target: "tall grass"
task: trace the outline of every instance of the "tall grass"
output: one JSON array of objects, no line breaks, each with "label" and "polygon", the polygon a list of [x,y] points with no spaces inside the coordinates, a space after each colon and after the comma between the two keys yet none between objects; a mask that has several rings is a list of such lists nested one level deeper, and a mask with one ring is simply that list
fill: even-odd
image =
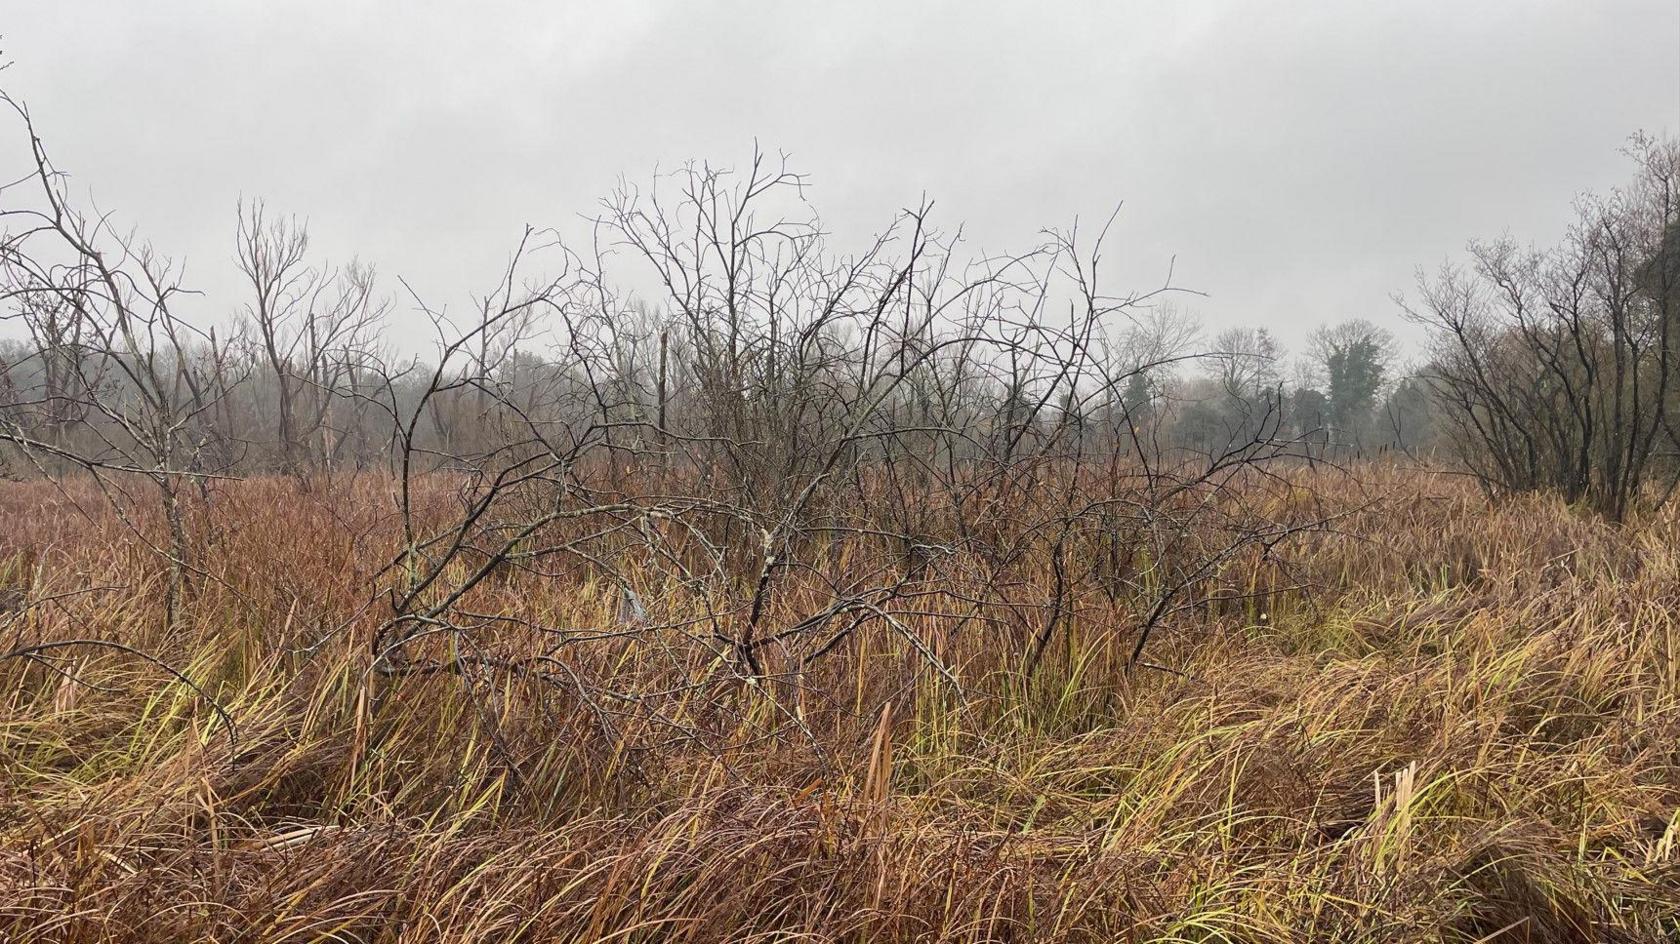
[{"label": "tall grass", "polygon": [[[1613,528],[1540,498],[1489,506],[1464,487],[1423,473],[1369,468],[1358,483],[1313,482],[1323,501],[1354,507],[1387,496],[1334,533],[1279,549],[1294,591],[1204,601],[1162,628],[1145,667],[1127,670],[1131,625],[1124,601],[1082,603],[1036,673],[1023,674],[1021,628],[977,623],[958,632],[934,613],[912,627],[962,681],[961,695],[885,625],[864,629],[805,671],[748,682],[669,630],[554,650],[554,673],[611,683],[624,697],[608,704],[516,672],[384,676],[369,656],[381,570],[400,540],[379,479],[333,481],[306,492],[282,480],[233,483],[193,517],[200,575],[175,621],[165,621],[159,562],[93,496],[38,483],[0,488],[0,583],[19,603],[0,614],[0,652],[46,640],[109,639],[163,660],[192,685],[122,651],[85,645],[0,665],[0,939],[11,941],[1672,941],[1680,928],[1680,521],[1671,515]],[[509,575],[484,589],[480,607],[550,626],[610,625],[614,588],[583,572]],[[430,640],[439,658],[472,646],[484,665],[549,644],[511,624],[476,637]],[[834,549],[830,568],[888,567],[887,551],[862,542]],[[790,620],[818,585],[793,582],[775,603]],[[1012,575],[1030,590],[1052,580],[1043,560]],[[648,587],[651,606],[693,606],[674,588]],[[1257,589],[1275,574],[1248,560]]]}]

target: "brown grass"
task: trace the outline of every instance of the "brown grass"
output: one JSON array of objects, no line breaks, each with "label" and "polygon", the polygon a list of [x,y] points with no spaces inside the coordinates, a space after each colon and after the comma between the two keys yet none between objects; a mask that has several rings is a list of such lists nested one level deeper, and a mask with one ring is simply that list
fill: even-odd
[{"label": "brown grass", "polygon": [[[279,480],[231,484],[195,524],[204,569],[180,622],[163,627],[159,562],[88,495],[35,483],[0,487],[0,589],[17,588],[35,605],[0,614],[0,651],[48,639],[113,639],[159,657],[211,693],[236,721],[233,733],[189,686],[127,654],[93,648],[56,650],[53,665],[16,659],[0,664],[0,941],[1670,941],[1680,926],[1680,522],[1672,515],[1615,529],[1538,498],[1489,507],[1453,479],[1371,468],[1360,483],[1318,482],[1333,504],[1386,495],[1380,506],[1284,553],[1317,590],[1189,611],[1164,630],[1149,660],[1177,671],[1125,670],[1130,628],[1124,602],[1085,601],[1038,673],[1023,682],[1021,627],[915,625],[961,676],[965,702],[887,628],[866,630],[797,679],[749,685],[674,632],[564,648],[563,671],[636,697],[604,708],[568,688],[508,672],[387,678],[369,670],[378,570],[396,546],[386,482],[339,482],[305,493]],[[617,602],[606,583],[579,571],[511,576],[484,590],[480,605],[553,625],[601,626]],[[541,640],[503,628],[470,641],[487,655],[530,652]],[[791,578],[775,619],[806,613],[819,584]],[[836,550],[824,568],[875,566],[862,544]],[[1047,566],[1029,559],[1016,575],[1026,590],[1049,581]],[[652,593],[656,606],[688,605],[676,595]]]}]

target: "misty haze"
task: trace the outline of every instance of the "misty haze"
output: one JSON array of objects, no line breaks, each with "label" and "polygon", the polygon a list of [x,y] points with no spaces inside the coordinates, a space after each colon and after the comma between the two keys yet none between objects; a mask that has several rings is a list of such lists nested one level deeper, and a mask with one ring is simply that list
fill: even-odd
[{"label": "misty haze", "polygon": [[1664,2],[965,4],[199,2],[10,4],[0,20],[0,941],[27,942],[1587,942],[1680,940],[1680,4]]}]

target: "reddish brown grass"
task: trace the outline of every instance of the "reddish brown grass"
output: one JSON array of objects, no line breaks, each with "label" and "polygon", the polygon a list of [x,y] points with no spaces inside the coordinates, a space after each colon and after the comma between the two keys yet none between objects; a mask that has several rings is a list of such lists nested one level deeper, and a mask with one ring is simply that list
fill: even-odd
[{"label": "reddish brown grass", "polygon": [[[748,684],[673,632],[564,649],[564,670],[639,697],[606,716],[570,689],[511,673],[386,677],[370,670],[379,575],[398,542],[385,481],[233,483],[194,518],[201,576],[177,624],[163,626],[159,563],[91,495],[37,483],[0,487],[0,586],[22,589],[32,606],[0,615],[0,649],[68,637],[115,640],[164,660],[211,694],[236,722],[236,738],[192,688],[119,651],[61,649],[53,666],[14,658],[0,666],[0,938],[9,941],[1668,941],[1680,933],[1680,522],[1672,515],[1615,529],[1538,498],[1490,507],[1463,485],[1423,473],[1368,469],[1359,482],[1314,482],[1332,504],[1386,499],[1333,535],[1289,545],[1285,562],[1317,590],[1188,611],[1164,629],[1149,660],[1175,671],[1126,669],[1131,615],[1124,602],[1085,601],[1040,672],[1023,680],[1019,627],[918,625],[965,684],[965,702],[885,627],[865,630],[796,680]],[[476,605],[554,625],[604,625],[616,604],[607,584],[579,568],[545,576],[516,573],[482,590]],[[821,583],[792,576],[772,621],[808,613]],[[512,629],[476,641],[489,655],[529,653],[539,640]],[[824,568],[877,566],[878,547],[837,547]],[[1043,560],[1025,560],[1013,574],[1027,594],[1050,580]]]}]

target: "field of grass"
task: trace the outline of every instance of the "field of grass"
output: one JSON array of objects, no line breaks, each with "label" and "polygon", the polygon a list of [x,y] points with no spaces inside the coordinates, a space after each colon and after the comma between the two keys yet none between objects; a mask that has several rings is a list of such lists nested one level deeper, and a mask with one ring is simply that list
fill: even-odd
[{"label": "field of grass", "polygon": [[[1300,590],[1188,608],[1159,630],[1143,667],[1127,670],[1134,623],[1124,601],[1083,596],[1035,673],[1022,672],[1023,626],[978,622],[958,632],[938,613],[863,627],[803,673],[746,678],[679,631],[610,633],[619,597],[585,570],[499,577],[474,608],[514,619],[424,642],[449,672],[377,672],[368,648],[399,535],[386,480],[230,482],[194,519],[198,573],[172,626],[163,618],[165,568],[94,494],[38,482],[0,485],[0,653],[73,639],[120,643],[56,645],[0,664],[0,941],[186,941],[811,941],[1670,941],[1680,937],[1680,524],[1674,513],[1616,528],[1539,497],[1489,504],[1461,479],[1374,467],[1314,485],[1322,500],[1362,511],[1276,552]],[[820,585],[793,577],[766,622],[777,626],[812,610]],[[861,540],[811,570],[880,567]],[[1025,594],[1053,579],[1044,561],[1024,560],[1016,574]],[[913,635],[949,666],[960,690],[903,638]],[[650,608],[690,605],[651,586]],[[496,670],[540,655],[542,672]],[[579,628],[556,645],[552,627]]]}]

